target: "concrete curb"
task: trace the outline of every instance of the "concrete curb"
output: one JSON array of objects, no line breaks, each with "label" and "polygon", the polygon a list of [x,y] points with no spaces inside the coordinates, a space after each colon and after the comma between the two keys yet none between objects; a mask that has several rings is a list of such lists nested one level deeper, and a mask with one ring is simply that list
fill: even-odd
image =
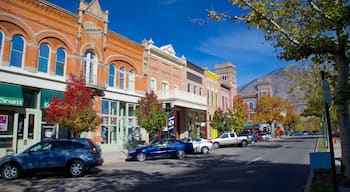
[{"label": "concrete curb", "polygon": [[[314,173],[313,172],[310,168],[310,165],[309,167],[309,173],[305,187],[304,192],[310,192],[313,180]],[[317,150],[319,142],[319,138],[318,137],[316,144],[315,149],[314,147],[314,152]]]}]

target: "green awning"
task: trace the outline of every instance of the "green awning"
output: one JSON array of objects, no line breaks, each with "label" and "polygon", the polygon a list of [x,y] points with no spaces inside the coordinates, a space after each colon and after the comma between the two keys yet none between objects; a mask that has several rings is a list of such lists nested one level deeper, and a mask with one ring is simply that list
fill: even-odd
[{"label": "green awning", "polygon": [[41,91],[41,100],[40,107],[43,108],[47,108],[52,100],[54,99],[52,98],[63,98],[63,92],[51,90],[43,89]]},{"label": "green awning", "polygon": [[7,84],[5,83],[0,83],[0,105],[6,105],[19,106],[23,106],[23,98],[22,87],[18,85]]}]

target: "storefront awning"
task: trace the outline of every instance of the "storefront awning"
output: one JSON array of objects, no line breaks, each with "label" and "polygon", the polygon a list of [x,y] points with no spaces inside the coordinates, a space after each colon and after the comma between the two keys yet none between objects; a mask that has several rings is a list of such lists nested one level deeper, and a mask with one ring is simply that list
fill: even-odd
[{"label": "storefront awning", "polygon": [[63,92],[51,90],[43,89],[41,91],[41,101],[40,106],[41,108],[45,108],[49,107],[49,103],[54,99],[52,98],[63,98]]},{"label": "storefront awning", "polygon": [[23,98],[22,87],[18,85],[7,84],[5,83],[0,83],[0,105],[4,105],[19,106],[23,106]]}]

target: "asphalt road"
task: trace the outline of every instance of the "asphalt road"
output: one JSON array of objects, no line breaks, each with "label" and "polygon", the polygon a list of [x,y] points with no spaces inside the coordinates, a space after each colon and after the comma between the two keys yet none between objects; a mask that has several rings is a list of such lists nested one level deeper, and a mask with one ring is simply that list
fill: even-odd
[{"label": "asphalt road", "polygon": [[93,170],[86,176],[79,178],[72,178],[68,177],[64,174],[43,174],[26,177],[13,181],[7,181],[0,179],[0,191],[88,191],[135,191],[140,192],[144,191],[181,192],[191,191],[210,192],[243,192],[264,191],[275,192],[273,191],[293,192],[304,191],[309,169],[309,152],[314,150],[316,143],[316,138],[303,137],[301,138],[292,138],[277,140],[272,142],[252,144],[246,148],[232,147],[220,148],[207,155],[189,155],[183,160],[172,159],[150,160],[143,162],[122,162],[104,165]]}]

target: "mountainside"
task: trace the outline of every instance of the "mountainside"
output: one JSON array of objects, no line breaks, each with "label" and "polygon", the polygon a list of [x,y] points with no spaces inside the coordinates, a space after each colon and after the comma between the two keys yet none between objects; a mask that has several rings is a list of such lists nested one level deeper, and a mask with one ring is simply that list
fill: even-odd
[{"label": "mountainside", "polygon": [[[285,98],[287,98],[292,101],[297,105],[297,113],[301,113],[302,109],[301,103],[305,103],[298,98],[296,94],[292,93],[288,93],[290,88],[293,83],[293,81],[287,77],[285,73],[288,69],[288,65],[287,67],[280,68],[260,77],[242,86],[238,87],[238,93],[244,96],[245,95],[253,95],[257,93],[257,91],[256,86],[259,81],[264,81],[264,82],[268,81],[272,83],[271,84],[273,91],[274,96]],[[295,74],[301,74],[296,70],[292,72]]]}]

